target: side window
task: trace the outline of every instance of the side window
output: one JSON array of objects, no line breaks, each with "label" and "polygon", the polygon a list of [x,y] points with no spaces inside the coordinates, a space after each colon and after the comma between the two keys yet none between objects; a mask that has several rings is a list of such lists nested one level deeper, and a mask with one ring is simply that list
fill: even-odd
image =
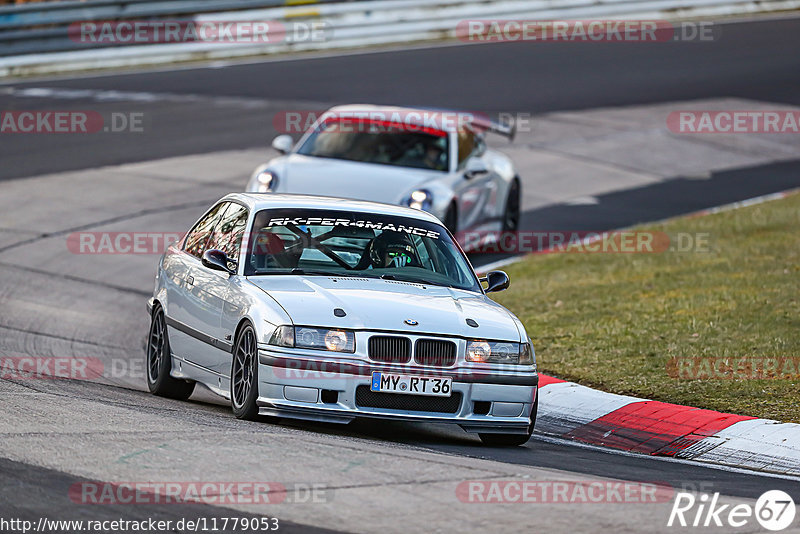
[{"label": "side window", "polygon": [[224,201],[216,206],[200,220],[188,234],[184,246],[184,251],[198,258],[201,258],[208,240],[214,228],[219,221],[223,213],[230,203]]},{"label": "side window", "polygon": [[218,249],[224,252],[230,259],[238,262],[239,254],[248,218],[248,212],[246,208],[236,203],[231,203],[216,226],[206,248],[209,249]]}]

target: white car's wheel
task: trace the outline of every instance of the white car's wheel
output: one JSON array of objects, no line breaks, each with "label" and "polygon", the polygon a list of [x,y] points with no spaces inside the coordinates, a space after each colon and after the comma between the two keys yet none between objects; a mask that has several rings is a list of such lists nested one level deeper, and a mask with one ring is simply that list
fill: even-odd
[{"label": "white car's wheel", "polygon": [[449,207],[445,214],[443,222],[445,226],[454,236],[457,231],[458,221],[458,216],[457,207],[454,201]]},{"label": "white car's wheel", "polygon": [[521,211],[521,199],[520,184],[518,178],[515,178],[511,184],[507,198],[503,220],[503,232],[513,232],[519,230]]}]

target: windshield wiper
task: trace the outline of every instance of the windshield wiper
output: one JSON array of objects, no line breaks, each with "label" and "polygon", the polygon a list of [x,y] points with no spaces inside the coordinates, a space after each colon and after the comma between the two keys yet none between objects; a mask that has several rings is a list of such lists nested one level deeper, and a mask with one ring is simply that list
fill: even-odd
[{"label": "windshield wiper", "polygon": [[402,276],[398,277],[397,275],[387,273],[381,275],[380,278],[386,280],[400,281],[420,284],[423,285],[430,285],[437,286],[448,287],[452,288],[453,286],[449,284],[443,283],[439,283],[424,279],[410,276]]},{"label": "windshield wiper", "polygon": [[311,270],[300,268],[294,268],[289,272],[292,274],[304,275],[319,276],[346,277],[370,277],[365,275],[347,272],[337,272],[321,270]]},{"label": "windshield wiper", "polygon": [[269,275],[296,275],[319,276],[344,277],[353,277],[376,278],[376,277],[360,273],[342,272],[338,272],[322,270],[295,268],[288,268],[284,269],[272,269],[265,271],[259,271],[253,274],[256,276]]}]

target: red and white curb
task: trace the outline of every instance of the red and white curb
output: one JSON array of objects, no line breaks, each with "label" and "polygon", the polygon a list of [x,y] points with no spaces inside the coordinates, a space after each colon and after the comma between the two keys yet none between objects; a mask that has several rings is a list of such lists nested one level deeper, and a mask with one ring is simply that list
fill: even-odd
[{"label": "red and white curb", "polygon": [[[787,475],[800,475],[800,424],[785,423],[608,393],[540,374],[539,393],[540,399],[535,429],[538,433],[628,452],[698,461]],[[800,193],[800,188],[765,195],[650,223],[656,225],[677,219],[703,216],[760,204]],[[476,268],[480,274],[518,262],[529,255],[521,255]],[[548,249],[531,253],[540,254],[552,251]]]},{"label": "red and white curb", "polygon": [[800,424],[785,423],[608,393],[540,374],[539,397],[539,409],[535,428],[536,432],[593,445],[649,455],[671,457],[725,465],[787,475],[800,475]]}]

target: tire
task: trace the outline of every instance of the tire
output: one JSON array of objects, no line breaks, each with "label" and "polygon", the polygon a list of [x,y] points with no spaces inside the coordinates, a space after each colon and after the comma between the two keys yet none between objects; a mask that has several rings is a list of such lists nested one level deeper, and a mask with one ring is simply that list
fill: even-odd
[{"label": "tire", "polygon": [[146,374],[147,384],[150,392],[155,395],[178,400],[185,400],[190,397],[195,387],[195,382],[181,379],[176,379],[170,375],[172,361],[165,316],[162,308],[157,304],[151,316],[151,325],[149,330],[146,357]]},{"label": "tire", "polygon": [[444,218],[443,222],[445,227],[454,235],[456,234],[457,230],[458,223],[457,210],[455,203],[454,203],[449,206]]},{"label": "tire", "polygon": [[489,433],[479,433],[479,437],[484,445],[493,446],[520,446],[525,444],[530,438],[533,432],[534,427],[538,410],[538,390],[536,399],[532,408],[530,419],[530,423],[526,434],[511,434]]},{"label": "tire", "polygon": [[231,374],[231,403],[234,415],[239,419],[254,421],[258,419],[259,410],[256,402],[258,395],[258,357],[257,340],[254,328],[248,323],[242,328],[237,337],[233,351]]},{"label": "tire", "polygon": [[520,210],[521,201],[520,184],[518,178],[515,177],[511,184],[507,198],[503,219],[503,232],[513,232],[519,230],[521,208]]}]

